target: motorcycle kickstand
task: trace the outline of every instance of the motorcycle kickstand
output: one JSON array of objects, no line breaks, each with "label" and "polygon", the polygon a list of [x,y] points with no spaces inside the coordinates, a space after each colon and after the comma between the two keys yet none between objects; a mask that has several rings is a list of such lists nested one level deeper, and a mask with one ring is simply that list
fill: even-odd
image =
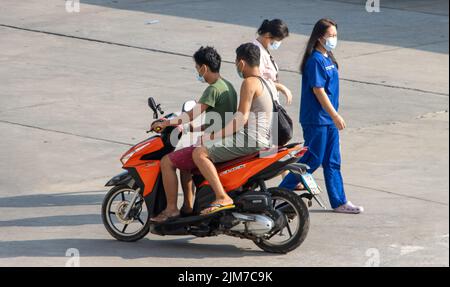
[{"label": "motorcycle kickstand", "polygon": [[[327,210],[327,208],[323,202],[322,197],[321,199],[320,194],[316,194],[310,193],[314,196],[313,197],[318,204],[325,210]],[[320,193],[322,193],[322,191],[320,187],[319,185],[319,187]]]}]

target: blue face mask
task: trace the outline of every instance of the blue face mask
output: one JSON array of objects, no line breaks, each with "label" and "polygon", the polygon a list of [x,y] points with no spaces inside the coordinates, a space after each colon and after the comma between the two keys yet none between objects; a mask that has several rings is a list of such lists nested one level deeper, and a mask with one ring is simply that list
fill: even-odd
[{"label": "blue face mask", "polygon": [[326,40],[324,47],[326,50],[330,52],[331,51],[336,48],[337,44],[337,37],[328,37]]},{"label": "blue face mask", "polygon": [[277,50],[281,45],[282,42],[280,41],[273,41],[271,44],[270,42],[269,49],[273,50]]},{"label": "blue face mask", "polygon": [[239,65],[237,65],[236,68],[236,70],[240,78],[244,79],[244,77],[243,72],[239,70]]},{"label": "blue face mask", "polygon": [[202,76],[197,73],[197,76],[196,77],[199,82],[203,83],[207,82],[206,81],[203,76]]},{"label": "blue face mask", "polygon": [[204,74],[203,76],[201,75],[197,72],[196,75],[197,82],[198,81],[202,83],[206,83],[206,81],[204,77]]}]

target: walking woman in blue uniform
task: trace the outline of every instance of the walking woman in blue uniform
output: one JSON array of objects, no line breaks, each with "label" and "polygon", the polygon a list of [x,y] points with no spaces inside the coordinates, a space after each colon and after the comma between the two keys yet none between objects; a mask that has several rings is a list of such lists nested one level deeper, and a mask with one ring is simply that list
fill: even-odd
[{"label": "walking woman in blue uniform", "polygon": [[[305,144],[309,149],[299,162],[306,164],[311,168],[309,172],[313,172],[321,166],[323,167],[325,182],[331,206],[336,212],[357,214],[363,212],[363,208],[354,205],[346,199],[341,171],[341,164],[339,130],[343,130],[346,126],[344,119],[338,114],[339,100],[339,85],[338,64],[332,52],[337,44],[337,24],[329,19],[321,19],[315,25],[311,35],[301,64],[302,82],[300,117],[300,121],[303,131]],[[292,190],[298,188],[299,180],[294,174],[289,173],[279,186]]]}]

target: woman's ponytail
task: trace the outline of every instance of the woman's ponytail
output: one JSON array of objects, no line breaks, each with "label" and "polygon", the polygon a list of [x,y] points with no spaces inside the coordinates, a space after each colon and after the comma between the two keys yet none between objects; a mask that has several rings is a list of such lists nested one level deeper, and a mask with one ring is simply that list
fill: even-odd
[{"label": "woman's ponytail", "polygon": [[283,21],[279,19],[275,19],[271,20],[265,19],[258,30],[258,35],[262,36],[263,35],[267,33],[268,33],[274,38],[283,39],[289,36],[289,31],[288,27]]}]

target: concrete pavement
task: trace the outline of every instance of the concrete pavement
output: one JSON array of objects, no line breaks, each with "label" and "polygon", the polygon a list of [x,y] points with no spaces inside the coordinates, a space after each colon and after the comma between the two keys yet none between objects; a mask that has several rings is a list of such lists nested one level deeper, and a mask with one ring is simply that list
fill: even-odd
[{"label": "concrete pavement", "polygon": [[[259,1],[257,6],[254,1],[81,1],[81,13],[67,13],[63,1],[50,0],[21,2],[4,0],[0,6],[0,266],[65,266],[67,248],[78,248],[82,266],[209,266],[364,266],[378,258],[381,266],[449,266],[448,219],[449,215],[448,94],[448,1],[382,1],[381,13],[367,13],[361,1]],[[167,111],[179,110],[181,101],[199,96],[204,86],[196,82],[191,56],[200,45],[213,44],[225,59],[221,73],[238,87],[240,83],[233,64],[234,50],[240,43],[252,40],[257,27],[264,18],[279,17],[286,20],[292,33],[275,56],[282,69],[281,80],[298,96],[300,89],[300,76],[296,73],[301,53],[314,22],[324,16],[334,17],[339,24],[340,43],[336,55],[341,65],[342,114],[350,126],[342,134],[343,169],[348,197],[354,202],[364,205],[367,213],[357,216],[338,215],[321,211],[316,205],[311,211],[311,228],[305,243],[293,253],[281,256],[265,254],[250,242],[223,236],[205,239],[149,236],[140,242],[127,244],[113,240],[102,226],[99,214],[107,180],[120,171],[119,157],[130,145],[144,138],[151,115],[146,105],[147,96],[152,96],[161,101]],[[298,115],[299,97],[295,96],[294,104],[287,108],[292,115]],[[295,139],[301,140],[301,131],[296,123]],[[145,24],[151,20],[159,20],[157,24]]]}]

